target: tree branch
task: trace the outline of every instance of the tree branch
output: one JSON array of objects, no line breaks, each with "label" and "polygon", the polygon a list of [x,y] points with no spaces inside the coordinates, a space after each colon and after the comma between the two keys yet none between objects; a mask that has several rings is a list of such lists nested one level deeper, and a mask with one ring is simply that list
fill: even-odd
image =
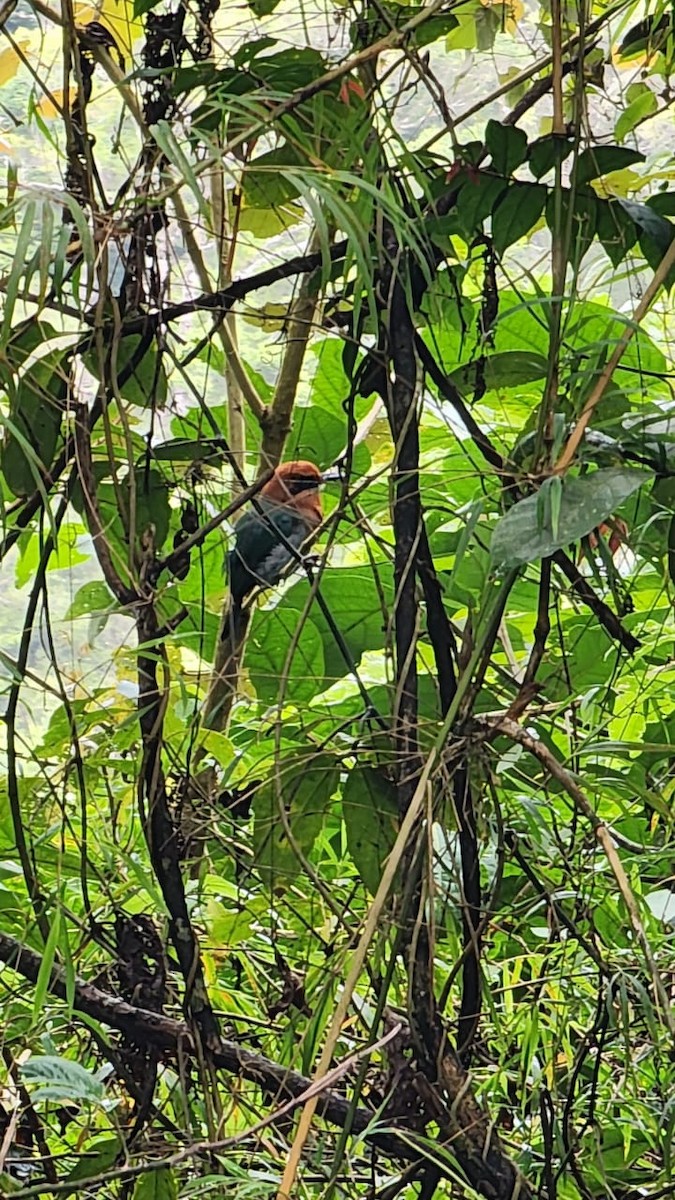
[{"label": "tree branch", "polygon": [[[197,1049],[187,1024],[164,1015],[134,1006],[79,978],[74,981],[73,1009],[124,1034],[130,1041],[140,1045],[147,1044],[172,1055],[179,1053],[195,1057]],[[214,1067],[237,1075],[262,1088],[266,1094],[280,1100],[303,1095],[314,1082],[299,1073],[249,1050],[237,1042],[223,1038],[213,1057]],[[424,1154],[415,1148],[413,1139],[405,1129],[387,1134],[368,1132],[377,1114],[365,1108],[353,1109],[349,1100],[330,1092],[318,1096],[317,1109],[330,1124],[342,1128],[348,1125],[353,1135],[362,1135],[371,1144],[379,1147],[393,1158],[408,1161],[424,1160]],[[26,980],[36,984],[42,964],[42,957],[12,937],[0,932],[0,959]],[[60,967],[54,967],[51,974],[49,992],[67,1002],[66,975]]]}]

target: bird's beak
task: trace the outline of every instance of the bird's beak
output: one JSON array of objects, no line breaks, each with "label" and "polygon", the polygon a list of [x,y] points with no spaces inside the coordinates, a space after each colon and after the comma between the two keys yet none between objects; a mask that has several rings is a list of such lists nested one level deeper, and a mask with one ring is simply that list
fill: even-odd
[{"label": "bird's beak", "polygon": [[322,483],[330,483],[341,482],[342,478],[339,467],[335,466],[322,473],[321,480]]}]

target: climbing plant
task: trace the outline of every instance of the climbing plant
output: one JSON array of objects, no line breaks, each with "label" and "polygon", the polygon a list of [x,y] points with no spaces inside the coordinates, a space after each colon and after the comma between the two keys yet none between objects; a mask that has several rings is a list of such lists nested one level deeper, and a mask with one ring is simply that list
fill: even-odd
[{"label": "climbing plant", "polygon": [[[7,163],[0,222],[0,375],[3,629],[0,644],[6,738],[0,793],[0,978],[3,997],[0,1192],[168,1198],[198,1195],[527,1198],[662,1197],[672,1192],[673,888],[673,321],[672,10],[665,4],[462,3],[321,5],[280,0],[51,4],[19,0],[0,13],[1,151]],[[226,561],[239,519],[282,460],[309,459],[327,472],[323,524],[311,550],[296,553],[278,586],[255,593],[232,706],[215,706],[228,614]]]}]

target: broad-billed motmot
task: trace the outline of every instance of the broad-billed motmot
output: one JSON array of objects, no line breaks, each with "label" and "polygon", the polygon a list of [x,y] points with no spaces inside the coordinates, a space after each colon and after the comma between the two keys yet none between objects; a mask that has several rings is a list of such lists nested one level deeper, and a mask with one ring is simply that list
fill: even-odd
[{"label": "broad-billed motmot", "polygon": [[271,586],[278,582],[284,570],[293,560],[292,548],[298,551],[322,522],[322,506],[318,489],[322,481],[321,471],[310,461],[291,461],[280,465],[261,491],[257,509],[253,507],[236,522],[235,545],[229,555],[228,568],[231,601],[233,606],[240,606],[250,592],[258,586]]},{"label": "broad-billed motmot", "polygon": [[323,516],[319,487],[323,480],[322,471],[311,461],[301,460],[282,463],[261,490],[256,504],[238,520],[235,530],[235,544],[228,557],[228,575],[230,591],[230,603],[221,623],[221,644],[217,650],[216,669],[206,705],[205,722],[208,727],[221,729],[226,726],[236,690],[240,658],[250,618],[250,609],[244,606],[246,599],[257,587],[274,586],[295,557],[293,551],[299,551],[320,525]]}]

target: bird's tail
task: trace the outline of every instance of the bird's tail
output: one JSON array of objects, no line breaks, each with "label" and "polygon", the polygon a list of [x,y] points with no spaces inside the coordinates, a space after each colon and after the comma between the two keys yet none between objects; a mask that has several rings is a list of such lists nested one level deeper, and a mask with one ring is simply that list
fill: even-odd
[{"label": "bird's tail", "polygon": [[202,723],[205,728],[221,731],[226,730],[236,693],[243,648],[250,621],[250,609],[242,607],[238,604],[232,603],[223,611],[218,636],[213,671],[205,704]]}]

